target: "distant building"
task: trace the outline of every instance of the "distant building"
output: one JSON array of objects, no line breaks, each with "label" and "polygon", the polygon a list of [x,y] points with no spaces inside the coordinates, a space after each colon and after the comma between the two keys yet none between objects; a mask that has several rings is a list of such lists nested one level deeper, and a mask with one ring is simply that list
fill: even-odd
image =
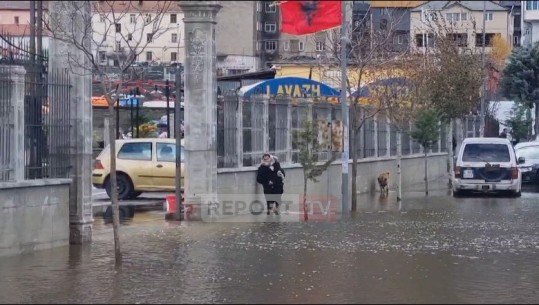
[{"label": "distant building", "polygon": [[527,46],[528,47],[535,43],[539,41],[539,1],[522,1],[521,3],[522,39],[521,41],[523,46]]},{"label": "distant building", "polygon": [[[486,18],[485,23],[485,30],[486,36],[485,43],[487,52],[490,51],[491,40],[498,34],[509,43],[513,41],[513,23],[510,17],[508,9],[498,4],[491,1],[430,1],[411,10],[411,32],[412,50],[416,52],[423,52],[427,49],[435,44],[435,34],[427,24],[427,20],[433,20],[442,16],[446,22],[452,22],[457,33],[453,33],[455,42],[459,47],[473,49],[482,47],[482,43],[483,19]],[[486,14],[483,15],[484,6],[486,6]]]}]

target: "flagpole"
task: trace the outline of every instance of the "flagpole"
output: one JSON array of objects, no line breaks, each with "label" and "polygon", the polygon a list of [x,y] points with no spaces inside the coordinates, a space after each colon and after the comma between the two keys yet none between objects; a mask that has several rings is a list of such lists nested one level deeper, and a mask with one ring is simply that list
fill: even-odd
[{"label": "flagpole", "polygon": [[348,206],[349,200],[349,191],[348,187],[349,175],[348,165],[349,159],[349,138],[348,123],[349,119],[347,99],[347,29],[348,31],[346,16],[347,1],[342,1],[342,14],[341,39],[341,55],[340,53],[341,61],[341,109],[343,128],[343,142],[342,165],[342,184],[341,188],[342,192],[342,214],[347,213],[349,210]]}]

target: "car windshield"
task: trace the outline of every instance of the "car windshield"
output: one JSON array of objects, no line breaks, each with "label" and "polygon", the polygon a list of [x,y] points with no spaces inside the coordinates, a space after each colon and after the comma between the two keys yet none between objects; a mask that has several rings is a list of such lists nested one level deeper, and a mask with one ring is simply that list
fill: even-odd
[{"label": "car windshield", "polygon": [[510,154],[508,145],[504,144],[484,144],[475,143],[473,144],[466,144],[464,150],[462,161],[467,162],[510,162]]},{"label": "car windshield", "polygon": [[529,146],[525,147],[522,147],[516,150],[516,153],[518,157],[523,157],[527,160],[535,159],[539,159],[539,146]]}]

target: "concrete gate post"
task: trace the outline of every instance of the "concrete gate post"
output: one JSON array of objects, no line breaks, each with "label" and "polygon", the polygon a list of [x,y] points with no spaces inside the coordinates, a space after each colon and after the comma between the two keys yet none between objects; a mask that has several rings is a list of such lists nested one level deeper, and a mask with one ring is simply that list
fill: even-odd
[{"label": "concrete gate post", "polygon": [[184,13],[186,54],[185,63],[185,147],[186,171],[185,194],[186,204],[191,204],[194,209],[194,214],[187,217],[192,220],[200,220],[207,212],[209,202],[217,202],[217,112],[217,94],[215,34],[216,16],[222,6],[216,1],[179,1],[179,5]]},{"label": "concrete gate post", "polygon": [[[85,35],[86,23],[91,17],[91,1],[50,1],[51,26],[57,35],[66,35],[67,38],[63,41],[52,39],[49,50],[49,71],[56,71],[60,69],[64,69],[70,72],[70,80],[71,86],[70,99],[71,109],[70,107],[71,129],[69,136],[71,145],[70,154],[71,169],[70,176],[72,183],[70,190],[70,244],[80,244],[92,241],[92,225],[93,221],[92,206],[92,186],[91,182],[92,174],[92,107],[90,102],[91,96],[92,77],[91,68],[88,57],[72,43],[74,37],[80,37],[79,44],[90,46],[91,40]],[[72,35],[71,31],[79,31],[80,33]],[[81,41],[86,37],[87,41]]]}]

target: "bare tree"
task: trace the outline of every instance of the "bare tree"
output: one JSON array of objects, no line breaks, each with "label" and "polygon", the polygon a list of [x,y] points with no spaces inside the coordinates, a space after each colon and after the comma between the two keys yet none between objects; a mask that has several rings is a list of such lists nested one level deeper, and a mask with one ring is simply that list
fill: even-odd
[{"label": "bare tree", "polygon": [[480,48],[474,47],[482,43],[476,39],[481,39],[476,30],[476,21],[472,18],[466,21],[461,20],[458,24],[444,18],[444,15],[437,12],[431,12],[422,17],[423,22],[416,31],[423,34],[423,43],[426,47],[422,50],[415,50],[423,55],[422,63],[417,65],[415,99],[420,100],[428,107],[437,111],[441,117],[443,124],[449,125],[448,142],[450,171],[453,172],[453,140],[452,133],[454,122],[456,122],[457,148],[462,140],[463,134],[461,119],[467,115],[477,113],[480,105],[480,90],[484,76],[481,61]]},{"label": "bare tree", "polygon": [[[119,209],[116,168],[115,123],[114,108],[122,90],[123,83],[130,67],[147,48],[153,40],[157,39],[170,29],[168,20],[164,21],[170,8],[177,6],[174,1],[58,1],[56,11],[51,13],[45,21],[45,26],[55,40],[75,46],[77,50],[84,54],[83,58],[65,53],[65,57],[73,73],[85,73],[100,76],[102,90],[107,101],[110,118],[109,134],[111,165],[109,183],[112,204],[115,252],[116,263],[120,263],[122,257],[120,248],[119,227]],[[105,71],[109,63],[107,58],[112,59],[119,72],[116,79]],[[91,10],[88,9],[87,5],[92,5]]]},{"label": "bare tree", "polygon": [[[397,30],[403,18],[403,13],[389,11],[386,17],[382,19],[380,24],[373,24],[370,8],[362,17],[355,17],[350,29],[347,57],[348,72],[346,81],[350,108],[349,114],[350,130],[351,134],[350,141],[351,156],[353,161],[352,166],[352,190],[351,194],[352,204],[352,211],[357,211],[357,201],[358,141],[358,136],[364,123],[391,108],[390,99],[384,98],[376,88],[387,79],[397,77],[401,71],[397,69],[398,63],[407,55],[407,50],[399,45],[398,41],[408,39],[406,35],[400,36]],[[326,46],[331,54],[325,65],[329,70],[337,70],[341,63],[340,52],[340,35],[335,31],[327,31]]]}]

